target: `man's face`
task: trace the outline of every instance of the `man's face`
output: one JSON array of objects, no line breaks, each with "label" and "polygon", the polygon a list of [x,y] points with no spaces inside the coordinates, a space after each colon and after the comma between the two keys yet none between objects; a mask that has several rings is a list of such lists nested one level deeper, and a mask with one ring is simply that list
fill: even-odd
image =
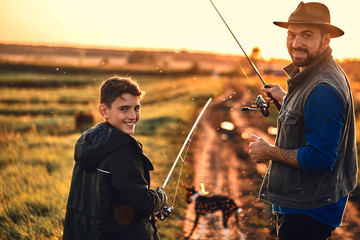
[{"label": "man's face", "polygon": [[136,124],[140,118],[140,100],[138,96],[131,95],[127,93],[120,95],[122,96],[117,98],[112,104],[110,109],[106,105],[102,104],[99,107],[100,112],[104,118],[106,122],[110,123],[111,125],[125,133],[131,135],[134,133]]},{"label": "man's face", "polygon": [[316,26],[295,24],[290,24],[288,28],[287,45],[288,51],[292,59],[293,64],[298,67],[306,67],[316,59],[320,54],[324,50],[329,46],[330,40],[330,34],[325,34],[323,37],[321,34],[320,28]]}]

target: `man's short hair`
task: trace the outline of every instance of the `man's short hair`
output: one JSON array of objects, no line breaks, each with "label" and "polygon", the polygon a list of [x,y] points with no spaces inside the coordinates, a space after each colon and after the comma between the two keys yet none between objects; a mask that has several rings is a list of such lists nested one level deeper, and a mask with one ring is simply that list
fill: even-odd
[{"label": "man's short hair", "polygon": [[101,86],[100,87],[100,102],[101,104],[105,104],[107,107],[111,108],[112,103],[116,100],[117,97],[121,97],[122,94],[128,93],[132,95],[137,96],[141,99],[145,93],[145,92],[141,91],[137,82],[128,77],[125,77],[113,76],[102,82]]}]

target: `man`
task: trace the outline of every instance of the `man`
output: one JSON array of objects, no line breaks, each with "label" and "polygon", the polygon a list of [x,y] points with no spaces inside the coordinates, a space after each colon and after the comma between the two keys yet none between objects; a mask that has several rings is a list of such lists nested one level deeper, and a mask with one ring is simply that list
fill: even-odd
[{"label": "man", "polygon": [[287,22],[274,22],[275,25],[288,29],[287,48],[293,62],[284,68],[285,72],[289,75],[287,93],[281,89],[279,85],[270,84],[270,88],[263,88],[263,92],[270,93],[282,104],[278,119],[278,133],[274,145],[252,134],[249,153],[255,162],[270,162],[259,193],[260,200],[273,204],[273,210],[277,216],[277,229],[279,239],[307,239],[326,239],[331,236],[332,230],[341,225],[342,218],[349,194],[356,187],[357,165],[353,102],[349,82],[344,72],[331,56],[330,39],[345,34],[342,30],[330,24],[330,14],[328,8],[320,3],[305,3],[301,2],[297,8],[290,16]]}]

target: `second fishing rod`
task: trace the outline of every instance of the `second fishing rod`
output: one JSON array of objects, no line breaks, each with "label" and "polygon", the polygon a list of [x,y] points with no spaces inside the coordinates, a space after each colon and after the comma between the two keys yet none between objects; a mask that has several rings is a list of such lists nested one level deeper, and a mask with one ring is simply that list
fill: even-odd
[{"label": "second fishing rod", "polygon": [[[270,86],[266,84],[266,83],[263,79],[257,68],[248,56],[244,50],[240,43],[237,39],[223,17],[214,4],[212,0],[210,0],[211,3],[222,20],[231,34],[242,51],[248,61],[260,79],[263,84],[265,88],[270,88]],[[267,93],[268,97],[270,97],[278,110],[280,110],[281,106],[277,100],[269,93]]]}]

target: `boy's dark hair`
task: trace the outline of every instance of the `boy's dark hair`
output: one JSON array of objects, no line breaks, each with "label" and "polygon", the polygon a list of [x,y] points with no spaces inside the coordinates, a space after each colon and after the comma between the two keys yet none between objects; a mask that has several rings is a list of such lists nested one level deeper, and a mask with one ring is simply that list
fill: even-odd
[{"label": "boy's dark hair", "polygon": [[141,91],[138,84],[135,81],[128,77],[125,77],[113,76],[102,82],[102,83],[100,87],[100,103],[105,105],[110,108],[112,104],[116,99],[118,97],[125,93],[128,93],[135,96],[139,96],[141,99],[145,92]]}]

